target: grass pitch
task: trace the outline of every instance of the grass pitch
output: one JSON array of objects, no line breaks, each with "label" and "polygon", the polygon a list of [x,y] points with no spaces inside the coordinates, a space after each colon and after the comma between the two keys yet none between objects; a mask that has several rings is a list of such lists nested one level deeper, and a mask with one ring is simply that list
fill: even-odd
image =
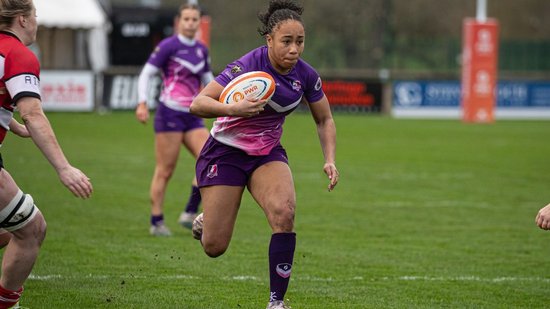
[{"label": "grass pitch", "polygon": [[[375,116],[335,115],[338,132],[337,164],[342,179],[334,192],[326,192],[327,181],[322,171],[323,161],[313,122],[309,114],[297,113],[287,119],[283,142],[289,154],[297,191],[297,247],[293,272],[287,297],[292,308],[545,308],[550,302],[550,233],[538,229],[534,223],[536,211],[550,201],[550,121],[502,121],[489,125],[464,124],[458,121],[398,120]],[[91,200],[77,200],[61,185],[54,172],[30,140],[9,135],[1,150],[7,168],[25,192],[31,193],[48,221],[48,235],[22,299],[22,306],[33,308],[264,308],[269,296],[267,253],[270,231],[263,214],[246,192],[244,197],[232,243],[225,255],[216,259],[208,258],[188,231],[178,226],[176,220],[188,196],[193,170],[192,158],[183,150],[174,179],[169,186],[166,198],[165,221],[175,234],[172,238],[154,238],[148,235],[149,206],[148,189],[154,165],[152,127],[139,125],[130,111],[108,114],[50,113],[49,117],[68,158],[92,179],[95,191]]]}]

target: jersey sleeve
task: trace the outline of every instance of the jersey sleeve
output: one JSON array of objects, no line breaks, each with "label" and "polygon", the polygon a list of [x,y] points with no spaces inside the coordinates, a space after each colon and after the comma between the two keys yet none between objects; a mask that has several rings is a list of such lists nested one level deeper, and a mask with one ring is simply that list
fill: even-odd
[{"label": "jersey sleeve", "polygon": [[232,80],[236,77],[247,71],[243,64],[240,60],[238,60],[233,62],[226,66],[226,67],[215,79],[215,81],[219,83],[220,85],[224,87]]},{"label": "jersey sleeve", "polygon": [[162,41],[156,46],[154,50],[151,54],[147,62],[148,63],[159,68],[163,68],[165,64],[169,59],[173,52],[173,44],[170,44],[171,37]]},{"label": "jersey sleeve", "polygon": [[9,94],[12,99],[12,102],[16,103],[21,97],[34,97],[40,99],[40,82],[39,78],[40,72],[40,66],[37,58],[30,50],[23,46],[20,48],[16,48],[11,51],[8,57],[6,57],[5,64],[4,80]]},{"label": "jersey sleeve", "polygon": [[226,66],[226,67],[215,79],[219,84],[225,87],[228,83],[236,77],[244,73],[256,70],[258,70],[259,66],[257,62],[261,57],[260,55],[261,51],[258,47],[258,49],[253,50],[243,56],[242,57]]},{"label": "jersey sleeve", "polygon": [[322,89],[322,82],[321,78],[317,72],[313,68],[308,65],[308,68],[305,79],[306,83],[306,86],[304,90],[304,95],[307,101],[313,103],[320,101],[324,97],[324,93]]}]

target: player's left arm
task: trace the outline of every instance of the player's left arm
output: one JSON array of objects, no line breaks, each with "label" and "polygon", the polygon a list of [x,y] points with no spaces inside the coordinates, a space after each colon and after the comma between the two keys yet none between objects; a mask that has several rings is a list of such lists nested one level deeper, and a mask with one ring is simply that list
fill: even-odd
[{"label": "player's left arm", "polygon": [[308,103],[314,120],[316,124],[319,138],[325,161],[325,163],[323,168],[330,181],[327,190],[332,191],[337,184],[339,179],[339,173],[336,167],[335,161],[336,149],[336,129],[334,120],[332,116],[328,99],[324,95],[318,102]]}]

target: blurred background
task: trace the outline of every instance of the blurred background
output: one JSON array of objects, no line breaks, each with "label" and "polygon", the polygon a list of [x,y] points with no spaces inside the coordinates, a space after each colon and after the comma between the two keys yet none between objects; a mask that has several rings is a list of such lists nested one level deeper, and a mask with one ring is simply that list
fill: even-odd
[{"label": "blurred background", "polygon": [[[343,98],[332,100],[335,106],[353,106],[352,111],[390,113],[395,100],[393,81],[456,81],[460,79],[464,18],[476,16],[476,0],[348,0],[341,2],[330,0],[302,0],[305,10],[303,16],[306,28],[306,49],[302,57],[315,67],[329,84],[337,88],[342,86],[329,81],[361,81],[362,93],[343,93],[340,97],[358,95],[371,96],[357,102],[338,104]],[[173,33],[173,19],[178,7],[187,0],[36,0],[40,25],[37,44],[33,47],[39,56],[43,70],[77,70],[92,71],[96,87],[93,108],[133,108],[136,76],[156,44]],[[531,93],[533,85],[524,83],[550,81],[550,19],[546,18],[550,10],[550,0],[488,0],[487,5],[487,16],[497,20],[500,25],[498,47],[498,80],[513,82],[513,88],[497,92],[520,93],[511,101],[496,103],[504,106],[518,105],[520,101],[550,110],[550,94],[534,103],[529,101],[531,96],[550,91],[550,85]],[[267,7],[268,1],[246,0],[199,0],[199,4],[207,17],[208,29],[207,37],[211,53],[213,72],[218,73],[230,62],[265,42],[256,31],[259,25],[257,13]],[[63,24],[63,19],[78,16],[72,11],[85,2],[95,2],[98,17],[95,24]],[[54,22],[46,22],[46,9],[60,3],[65,17],[57,17]],[[453,96],[453,107],[460,98],[455,86],[440,89],[447,92],[446,97]],[[118,91],[119,102],[113,102],[113,78]],[[155,92],[153,88],[151,95],[153,108]],[[88,18],[93,10],[87,9]],[[429,85],[420,84],[421,90]],[[354,88],[356,84],[345,85]]]}]

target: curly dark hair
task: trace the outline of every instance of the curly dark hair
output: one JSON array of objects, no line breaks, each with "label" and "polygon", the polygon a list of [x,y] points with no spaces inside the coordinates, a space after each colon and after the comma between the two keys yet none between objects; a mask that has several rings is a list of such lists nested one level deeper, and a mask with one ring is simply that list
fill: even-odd
[{"label": "curly dark hair", "polygon": [[258,17],[262,24],[258,29],[261,36],[264,36],[271,33],[276,28],[278,24],[289,19],[298,21],[303,24],[302,20],[301,15],[303,11],[303,7],[291,0],[271,0],[268,8],[266,12],[260,13],[259,12]]}]

